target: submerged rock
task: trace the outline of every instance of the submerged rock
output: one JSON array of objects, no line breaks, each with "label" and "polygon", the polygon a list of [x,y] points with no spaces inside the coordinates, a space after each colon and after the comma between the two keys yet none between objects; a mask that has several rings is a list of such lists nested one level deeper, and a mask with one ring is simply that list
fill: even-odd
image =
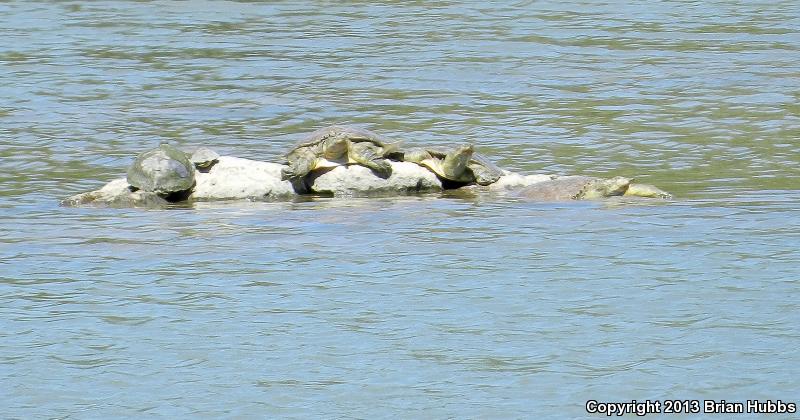
[{"label": "submerged rock", "polygon": [[164,208],[170,203],[156,193],[140,190],[132,191],[131,187],[125,177],[111,181],[100,189],[94,191],[78,194],[61,201],[62,206],[72,207],[90,205],[90,206],[113,207],[132,207],[155,208]]}]

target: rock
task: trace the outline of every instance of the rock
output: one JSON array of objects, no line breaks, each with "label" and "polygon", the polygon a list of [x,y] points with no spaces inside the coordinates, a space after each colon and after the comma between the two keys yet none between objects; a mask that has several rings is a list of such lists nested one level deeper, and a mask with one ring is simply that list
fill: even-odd
[{"label": "rock", "polygon": [[315,171],[306,178],[306,185],[311,192],[341,196],[357,195],[361,196],[378,195],[392,195],[434,191],[442,191],[442,185],[437,176],[427,169],[413,163],[391,161],[392,173],[388,178],[381,178],[368,168],[358,165],[339,166],[326,171]]},{"label": "rock", "polygon": [[165,208],[169,203],[165,199],[152,192],[138,191],[132,192],[126,178],[120,178],[110,182],[98,190],[75,195],[64,200],[59,203],[63,206],[72,207],[87,205],[109,207],[133,207],[156,208]]},{"label": "rock", "polygon": [[[206,172],[196,171],[195,176],[196,183],[187,200],[200,201],[246,199],[247,200],[271,200],[290,199],[297,196],[298,192],[307,192],[340,196],[386,196],[438,191],[443,189],[442,183],[432,171],[413,163],[391,161],[392,173],[387,179],[381,177],[371,170],[361,165],[350,165],[315,171],[308,175],[304,181],[299,181],[294,184],[280,179],[283,165],[221,155],[216,163]],[[114,180],[97,190],[72,196],[60,202],[65,206],[85,206],[164,208],[169,205],[168,201],[155,193],[132,190],[125,178]],[[544,188],[548,192],[547,196],[571,193],[575,187],[560,186],[572,177],[557,177],[550,175],[526,175],[505,171],[504,175],[495,183],[488,186],[471,186],[462,188],[465,192],[500,193],[526,191],[536,197],[544,194],[536,192]],[[663,193],[650,185],[637,195]],[[170,195],[169,200],[177,198]]]},{"label": "rock", "polygon": [[256,200],[275,199],[294,196],[296,194],[290,182],[281,180],[281,169],[283,165],[227,156],[220,156],[216,164],[207,172],[196,172],[196,185],[190,197],[196,200],[216,200],[247,199]]},{"label": "rock", "polygon": [[[233,157],[224,156],[207,172],[196,171],[195,176],[196,183],[191,194],[186,197],[191,200],[221,200],[242,199],[261,200],[290,198],[296,195],[290,183],[279,178],[282,165]],[[98,190],[75,195],[62,201],[62,206],[80,206],[139,207],[156,208],[168,205],[168,201],[154,193],[148,193],[140,190],[132,191],[126,179],[122,178],[110,182]]]},{"label": "rock", "polygon": [[[222,156],[214,166],[206,172],[197,171],[195,175],[196,185],[187,199],[202,201],[243,199],[258,200],[290,199],[298,195],[290,182],[281,180],[281,169],[284,165],[226,156]],[[416,164],[405,162],[391,162],[393,170],[392,175],[384,180],[369,169],[360,165],[340,166],[327,171],[315,171],[306,179],[310,192],[347,196],[358,195],[393,195],[442,190],[441,182],[432,172]],[[156,194],[139,191],[132,192],[125,178],[113,180],[98,190],[75,195],[62,201],[63,206],[81,206],[85,205],[123,207],[164,207],[170,203]]]}]

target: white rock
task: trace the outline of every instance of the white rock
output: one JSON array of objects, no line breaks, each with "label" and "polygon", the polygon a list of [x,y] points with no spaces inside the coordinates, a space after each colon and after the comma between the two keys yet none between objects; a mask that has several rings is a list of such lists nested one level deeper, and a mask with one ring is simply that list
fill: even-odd
[{"label": "white rock", "polygon": [[431,171],[416,164],[408,162],[398,162],[392,161],[392,175],[385,179],[378,176],[368,168],[359,165],[339,166],[327,171],[318,171],[308,176],[306,183],[312,192],[332,194],[336,196],[363,195],[390,195],[442,190],[442,185],[438,178]]},{"label": "white rock", "polygon": [[[291,183],[280,179],[282,165],[227,156],[222,156],[216,164],[207,172],[197,171],[195,175],[196,184],[189,198],[202,201],[244,199],[257,200],[290,198],[297,195]],[[401,162],[392,162],[394,173],[387,179],[380,178],[367,168],[359,165],[341,166],[309,175],[307,180],[312,192],[331,193],[335,195],[388,195],[441,190],[442,186],[437,177],[428,170],[413,163]],[[62,205],[69,206],[92,205],[98,206],[141,207],[160,207],[168,203],[154,194],[139,191],[131,192],[128,183],[123,177],[110,182],[98,190],[76,195],[62,201]]]},{"label": "white rock", "polygon": [[[254,200],[290,199],[297,194],[291,183],[280,179],[282,165],[227,156],[221,156],[216,164],[207,172],[196,171],[196,185],[189,199],[204,201],[245,199]],[[311,192],[343,196],[398,195],[442,190],[442,183],[431,171],[413,163],[392,161],[392,175],[384,180],[368,168],[359,165],[339,166],[326,171],[322,170],[308,175],[306,185]],[[159,207],[167,205],[166,201],[151,193],[131,192],[126,179],[122,178],[110,182],[98,190],[76,195],[62,201],[62,205],[70,206],[89,205],[124,207]],[[524,175],[508,172],[497,182],[487,187],[474,186],[485,191],[506,191],[553,179],[552,175]]]},{"label": "white rock", "polygon": [[100,198],[111,198],[116,197],[126,192],[130,192],[129,188],[129,184],[125,178],[119,178],[121,179],[116,179],[110,182],[97,191],[96,192]]},{"label": "white rock", "polygon": [[198,200],[253,199],[270,199],[294,196],[295,192],[290,182],[281,180],[281,165],[277,164],[227,156],[221,156],[216,164],[207,173],[196,171],[196,185],[191,197]]}]

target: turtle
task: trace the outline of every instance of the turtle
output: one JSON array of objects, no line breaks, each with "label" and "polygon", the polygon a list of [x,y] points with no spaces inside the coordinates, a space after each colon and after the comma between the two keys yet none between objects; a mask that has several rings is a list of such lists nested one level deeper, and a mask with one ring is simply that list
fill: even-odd
[{"label": "turtle", "polygon": [[403,152],[403,161],[416,163],[429,169],[444,181],[449,181],[459,185],[476,183],[480,185],[489,185],[495,182],[505,173],[482,155],[474,152],[474,145],[466,143],[452,147],[417,148]]},{"label": "turtle", "polygon": [[189,156],[190,160],[197,169],[203,172],[209,171],[219,160],[219,154],[214,151],[210,149],[205,147],[201,147]]},{"label": "turtle", "polygon": [[195,169],[184,152],[163,142],[158,147],[142,153],[136,158],[127,171],[127,181],[134,191],[139,190],[155,193],[160,196],[165,197],[180,193],[189,193],[195,184]]},{"label": "turtle", "polygon": [[520,196],[530,199],[540,201],[560,201],[590,199],[596,199],[614,196],[620,196],[625,194],[631,184],[631,179],[619,176],[608,179],[597,178],[585,176],[562,176],[554,179],[533,184],[520,191]]},{"label": "turtle", "polygon": [[371,131],[357,127],[341,125],[333,125],[315,131],[305,139],[296,144],[286,155],[286,166],[282,168],[281,175],[282,180],[294,180],[302,178],[315,169],[337,166],[345,164],[357,164],[370,168],[381,176],[388,177],[391,173],[391,165],[387,158],[398,150],[400,143],[390,143]]}]

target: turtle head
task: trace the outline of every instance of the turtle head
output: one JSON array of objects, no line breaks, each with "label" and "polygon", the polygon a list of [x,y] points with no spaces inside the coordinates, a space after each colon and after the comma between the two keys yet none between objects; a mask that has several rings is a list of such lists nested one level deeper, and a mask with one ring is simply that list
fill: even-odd
[{"label": "turtle head", "polygon": [[347,137],[342,135],[332,134],[323,140],[322,145],[322,157],[331,160],[339,159],[347,155],[350,142]]},{"label": "turtle head", "polygon": [[631,183],[631,179],[619,176],[608,179],[596,179],[586,184],[576,198],[581,199],[596,199],[614,196],[621,196],[626,192]]},{"label": "turtle head", "polygon": [[474,152],[474,148],[472,144],[463,144],[453,148],[445,157],[442,166],[443,171],[446,179],[458,179],[464,172]]},{"label": "turtle head", "polygon": [[468,143],[464,143],[453,148],[453,153],[456,154],[467,154],[471,155],[474,151],[474,147],[472,144]]}]

